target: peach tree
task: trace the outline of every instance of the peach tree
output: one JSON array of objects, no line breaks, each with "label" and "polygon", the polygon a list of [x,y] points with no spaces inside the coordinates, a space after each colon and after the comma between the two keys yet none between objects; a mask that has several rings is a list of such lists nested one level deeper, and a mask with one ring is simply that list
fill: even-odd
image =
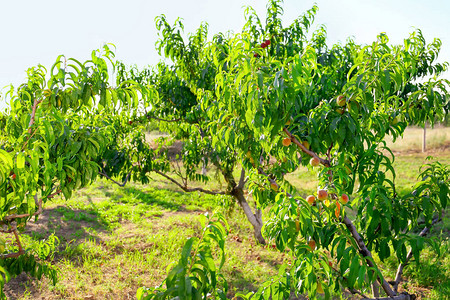
[{"label": "peach tree", "polygon": [[[183,81],[196,98],[195,111],[203,123],[202,132],[211,138],[212,147],[230,152],[244,168],[245,182],[259,209],[270,209],[270,215],[263,228],[265,238],[275,242],[277,248],[292,255],[291,263],[284,266],[277,277],[263,285],[256,294],[239,295],[251,299],[287,298],[291,293],[315,296],[322,293],[328,298],[345,290],[366,297],[368,291],[377,297],[382,293],[398,299],[409,299],[410,295],[397,292],[403,268],[413,257],[417,264],[425,242],[439,250],[438,246],[425,236],[430,227],[441,218],[449,195],[449,172],[447,166],[432,161],[423,167],[416,184],[412,183],[410,192],[399,191],[396,187],[395,156],[384,141],[387,136],[399,139],[408,125],[420,125],[442,119],[448,114],[448,95],[449,81],[440,77],[448,65],[435,62],[442,43],[437,39],[428,45],[419,29],[414,32],[399,45],[391,45],[383,32],[371,45],[360,45],[349,39],[345,44],[327,45],[325,27],[310,31],[317,8],[313,8],[284,28],[281,19],[283,11],[279,1],[269,1],[265,25],[251,8],[246,9],[246,23],[241,33],[218,34],[208,42],[193,35],[186,45],[180,33],[183,28],[180,20],[170,27],[163,17],[157,20],[164,38],[159,46],[174,62],[174,74]],[[295,171],[301,165],[309,167],[318,180],[317,193],[305,196],[301,187],[290,183],[286,175]],[[394,255],[400,265],[396,278],[387,283],[373,256],[383,260]],[[212,74],[215,80],[206,84],[202,79]],[[426,225],[420,234],[414,233],[422,222]]]},{"label": "peach tree", "polygon": [[[117,85],[133,82],[154,88],[158,92],[158,96],[151,99],[151,105],[144,109],[144,113],[129,121],[129,130],[122,130],[118,144],[113,146],[105,157],[104,175],[113,180],[120,185],[124,185],[130,178],[146,184],[153,173],[157,173],[186,192],[198,192],[222,196],[233,199],[239,204],[254,229],[255,239],[260,243],[266,243],[260,231],[263,225],[261,209],[252,209],[244,194],[245,182],[245,170],[239,164],[237,149],[229,145],[212,143],[214,138],[208,127],[212,122],[204,112],[198,93],[202,90],[214,91],[216,72],[214,63],[208,53],[203,53],[202,49],[207,46],[207,25],[203,25],[184,42],[180,32],[182,25],[178,20],[174,26],[169,25],[163,15],[156,20],[161,36],[158,48],[161,54],[172,60],[172,65],[160,63],[152,68],[139,70],[135,67],[128,68],[122,63],[117,64]],[[153,146],[149,144],[142,130],[149,122],[157,122],[159,128],[170,136],[162,137],[155,141]],[[225,183],[220,190],[207,187],[213,176]],[[174,142],[182,143],[179,153],[171,154],[170,149]],[[220,34],[213,39],[218,43],[226,43],[226,39]],[[205,172],[212,167],[217,173]],[[115,176],[121,178],[121,183],[114,180]],[[200,183],[200,187],[191,187]]]},{"label": "peach tree", "polygon": [[114,87],[108,83],[115,62],[114,54],[106,44],[102,50],[93,51],[90,59],[82,63],[75,59],[60,56],[49,71],[41,65],[28,69],[26,81],[16,89],[11,88],[6,97],[9,106],[0,116],[0,233],[0,273],[0,290],[2,298],[4,282],[24,271],[30,275],[40,278],[44,275],[56,281],[56,271],[46,259],[52,256],[59,242],[56,235],[32,245],[25,245],[21,242],[20,233],[24,231],[28,221],[39,218],[46,202],[59,195],[69,199],[74,191],[90,184],[97,178],[101,169],[106,149],[115,142],[117,128],[123,127],[131,116],[139,114],[140,109],[138,104],[144,105],[157,92],[137,84],[131,84]]}]

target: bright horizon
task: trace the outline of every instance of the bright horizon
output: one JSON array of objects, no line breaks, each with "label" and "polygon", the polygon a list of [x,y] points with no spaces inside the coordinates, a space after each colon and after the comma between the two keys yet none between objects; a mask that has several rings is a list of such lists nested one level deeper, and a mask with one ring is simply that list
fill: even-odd
[{"label": "bright horizon", "polygon": [[[12,83],[16,87],[25,80],[27,68],[41,64],[49,69],[60,54],[80,60],[88,59],[92,50],[101,48],[104,43],[113,43],[116,47],[116,58],[128,65],[136,65],[140,67],[157,63],[160,59],[154,45],[158,38],[154,18],[164,13],[172,24],[178,16],[182,18],[185,26],[185,34],[194,31],[202,21],[208,22],[210,36],[218,32],[234,31],[239,32],[244,23],[244,6],[252,6],[261,18],[265,19],[266,1],[243,1],[231,0],[227,2],[214,0],[185,1],[177,0],[155,1],[131,0],[122,5],[123,1],[85,0],[74,2],[51,0],[34,1],[28,0],[4,1],[0,4],[2,15],[0,24],[3,46],[0,51],[0,89]],[[390,1],[386,0],[370,1],[346,0],[337,1],[327,0],[308,1],[286,0],[283,5],[284,10],[283,25],[288,25],[298,16],[302,14],[316,3],[319,8],[312,30],[322,24],[326,26],[328,34],[327,43],[345,42],[348,37],[352,37],[357,43],[368,44],[374,41],[379,33],[386,32],[392,44],[399,44],[416,28],[421,29],[428,43],[440,37],[442,45],[439,61],[450,61],[450,20],[447,15],[450,11],[450,3],[443,0],[420,1],[416,0],[406,0]]]}]

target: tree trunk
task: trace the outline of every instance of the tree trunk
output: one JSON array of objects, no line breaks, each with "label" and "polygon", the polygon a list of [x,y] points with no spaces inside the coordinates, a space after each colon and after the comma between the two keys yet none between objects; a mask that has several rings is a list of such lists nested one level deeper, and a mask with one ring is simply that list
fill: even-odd
[{"label": "tree trunk", "polygon": [[241,171],[241,176],[239,180],[239,184],[237,184],[232,174],[231,170],[220,169],[228,186],[228,190],[231,195],[233,195],[243,210],[248,220],[254,228],[254,235],[257,242],[263,245],[267,243],[262,235],[262,228],[263,224],[262,217],[262,212],[260,209],[256,209],[254,214],[244,195],[243,188],[245,184],[245,171],[243,168]]},{"label": "tree trunk", "polygon": [[252,225],[254,229],[254,235],[256,240],[261,244],[267,244],[261,232],[263,224],[262,217],[262,213],[260,209],[256,209],[255,214],[253,214],[252,210],[245,198],[242,188],[237,188],[233,190],[233,195],[236,199],[243,210],[248,220]]}]

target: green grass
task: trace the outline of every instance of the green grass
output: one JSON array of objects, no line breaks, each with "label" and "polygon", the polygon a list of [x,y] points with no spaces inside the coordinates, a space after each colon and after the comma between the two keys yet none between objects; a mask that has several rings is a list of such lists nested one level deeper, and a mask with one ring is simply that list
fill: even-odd
[{"label": "green grass", "polygon": [[[79,191],[68,202],[58,197],[46,204],[46,210],[36,224],[30,223],[23,237],[24,244],[30,245],[44,239],[54,233],[60,240],[59,248],[51,263],[59,270],[59,282],[54,286],[46,279],[40,281],[22,276],[8,284],[7,292],[11,299],[134,299],[137,288],[144,286],[154,286],[160,284],[165,277],[169,268],[178,260],[180,251],[187,238],[200,235],[201,231],[198,215],[218,207],[224,209],[230,224],[231,231],[227,238],[226,249],[227,259],[222,271],[229,284],[229,298],[236,293],[256,290],[264,281],[277,273],[279,265],[289,259],[288,255],[256,244],[252,235],[252,228],[237,205],[230,208],[227,204],[233,199],[196,193],[183,193],[173,184],[156,175],[149,185],[130,183],[123,188],[105,180],[99,180],[92,185]],[[429,248],[425,248],[419,265],[413,264],[406,268],[403,289],[416,293],[423,299],[443,299],[450,294],[450,256],[448,252],[449,244],[448,240],[442,246],[440,258]],[[416,181],[420,166],[430,153],[444,163],[450,164],[450,152],[443,147],[447,141],[436,143],[439,148],[432,148],[425,154],[411,148],[421,130],[407,130],[404,140],[398,140],[393,149],[398,152],[394,163],[397,173],[396,183],[400,192],[407,192]],[[303,167],[287,177],[299,190],[302,195],[310,194],[318,188],[314,172]],[[432,231],[435,237],[447,238],[450,231],[450,221],[448,217]],[[387,278],[393,278],[397,267],[392,257],[383,262]],[[223,183],[213,181],[207,184],[209,189],[224,189]],[[436,135],[441,137],[443,132],[440,128]],[[434,131],[428,130],[429,137],[434,136]]]},{"label": "green grass", "polygon": [[[132,183],[125,188],[121,188],[106,180],[100,180],[89,187],[81,190],[71,199],[67,201],[56,198],[46,205],[47,209],[37,225],[32,224],[28,235],[24,235],[24,243],[29,244],[45,238],[51,233],[55,233],[61,241],[59,249],[52,262],[60,271],[58,283],[53,287],[47,279],[41,281],[31,279],[23,283],[21,288],[7,291],[11,297],[21,299],[33,299],[44,296],[54,299],[104,299],[132,299],[140,286],[156,286],[165,278],[168,269],[178,258],[185,241],[192,236],[200,236],[201,230],[198,215],[219,206],[222,197],[218,197],[193,193],[182,193],[168,189],[159,189],[151,185],[145,186]],[[255,290],[267,276],[276,274],[277,268],[285,258],[285,254],[257,245],[252,237],[252,230],[239,208],[227,211],[231,227],[226,247],[227,262],[222,271],[227,276],[230,292]]]}]

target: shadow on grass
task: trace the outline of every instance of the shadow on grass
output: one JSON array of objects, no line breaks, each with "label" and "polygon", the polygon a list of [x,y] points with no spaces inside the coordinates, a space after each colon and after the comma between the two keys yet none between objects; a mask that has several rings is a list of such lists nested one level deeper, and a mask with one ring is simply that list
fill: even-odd
[{"label": "shadow on grass", "polygon": [[74,242],[88,238],[93,238],[98,239],[98,237],[90,232],[89,228],[93,229],[97,232],[106,232],[107,228],[101,218],[91,210],[70,209],[65,206],[58,206],[54,208],[45,209],[36,222],[29,222],[26,231],[23,233],[26,234],[35,240],[41,240],[46,238],[53,233],[60,239],[60,243],[69,242]]},{"label": "shadow on grass", "polygon": [[[143,203],[150,205],[156,205],[164,209],[175,211],[181,211],[185,210],[182,204],[176,203],[172,200],[166,197],[170,197],[168,193],[177,195],[174,197],[184,196],[184,194],[180,192],[168,190],[160,190],[165,192],[159,194],[155,193],[143,192],[142,190],[132,187],[127,187],[123,189],[126,195],[132,196],[137,199]],[[165,196],[165,199],[161,199],[161,196]]]},{"label": "shadow on grass", "polygon": [[243,273],[242,270],[234,269],[230,272],[229,278],[233,278],[227,281],[227,282],[229,290],[226,297],[230,299],[234,297],[236,293],[244,291],[256,291],[258,288],[258,286],[254,285],[254,283],[245,278]]},{"label": "shadow on grass", "polygon": [[[56,254],[52,263],[54,265],[60,260],[64,258],[75,259],[72,252],[68,258],[66,251],[69,248],[77,248],[77,245],[81,245],[85,240],[94,240],[98,243],[103,243],[102,239],[99,237],[99,233],[107,232],[107,228],[97,215],[90,210],[71,209],[61,205],[53,208],[44,209],[36,222],[30,221],[27,225],[26,229],[21,235],[21,240],[24,241],[24,235],[27,235],[31,240],[38,241],[45,240],[53,233],[60,241],[58,249],[54,252]],[[39,279],[31,277],[22,272],[19,276],[12,278],[9,282],[5,284],[4,291],[8,299],[19,299],[28,292],[34,290],[38,285]]]}]

